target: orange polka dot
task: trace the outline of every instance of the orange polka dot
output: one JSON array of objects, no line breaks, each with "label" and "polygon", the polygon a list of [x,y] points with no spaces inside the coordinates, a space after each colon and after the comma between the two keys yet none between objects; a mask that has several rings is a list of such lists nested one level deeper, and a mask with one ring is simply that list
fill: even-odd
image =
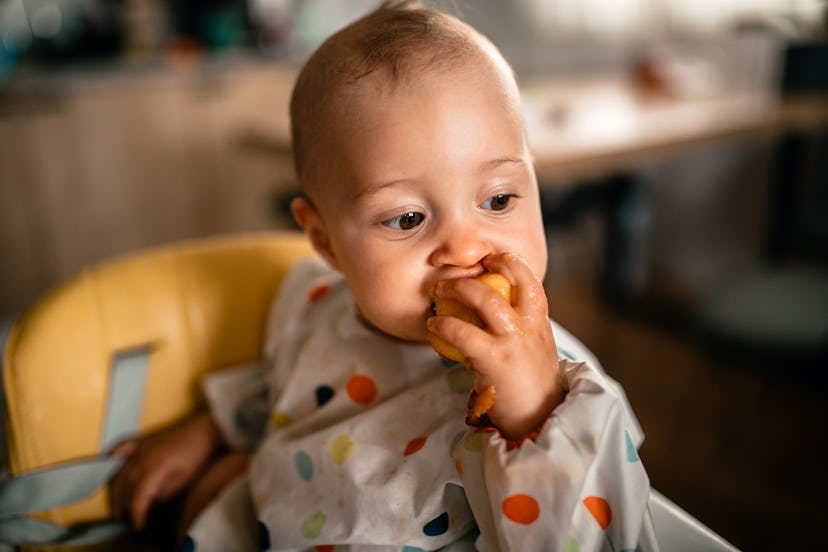
[{"label": "orange polka dot", "polygon": [[404,452],[404,456],[408,456],[417,452],[422,449],[426,442],[428,437],[418,437],[408,442],[405,448]]},{"label": "orange polka dot", "polygon": [[316,552],[332,552],[336,549],[334,545],[316,545],[314,548]]},{"label": "orange polka dot", "polygon": [[455,468],[458,474],[462,476],[463,474],[463,470],[461,462],[459,460],[455,460]]},{"label": "orange polka dot", "polygon": [[516,494],[505,499],[502,504],[502,511],[507,518],[517,523],[528,525],[536,521],[540,513],[539,503],[531,496],[524,494]]},{"label": "orange polka dot", "polygon": [[364,375],[356,374],[348,381],[346,388],[348,396],[356,403],[366,405],[371,403],[376,398],[377,392],[377,387],[373,380],[369,377]]},{"label": "orange polka dot", "polygon": [[606,530],[612,519],[612,511],[607,501],[601,497],[593,496],[587,496],[582,502],[603,530]]},{"label": "orange polka dot", "polygon": [[307,297],[309,302],[313,303],[318,301],[327,296],[330,291],[330,285],[326,283],[323,283],[316,286],[310,290]]}]

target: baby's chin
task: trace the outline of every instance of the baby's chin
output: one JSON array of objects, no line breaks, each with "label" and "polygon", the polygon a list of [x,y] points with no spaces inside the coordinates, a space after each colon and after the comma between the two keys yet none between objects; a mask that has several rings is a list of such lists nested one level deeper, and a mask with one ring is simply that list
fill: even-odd
[{"label": "baby's chin", "polygon": [[404,320],[392,319],[384,317],[371,317],[367,316],[357,307],[357,316],[361,323],[371,330],[388,336],[395,339],[415,343],[427,344],[428,342],[425,321],[428,316],[424,315],[417,317],[408,317]]}]

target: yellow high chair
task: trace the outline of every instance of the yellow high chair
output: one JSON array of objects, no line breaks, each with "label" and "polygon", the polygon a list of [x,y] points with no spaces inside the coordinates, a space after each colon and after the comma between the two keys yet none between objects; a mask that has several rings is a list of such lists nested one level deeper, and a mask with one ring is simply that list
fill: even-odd
[{"label": "yellow high chair", "polygon": [[295,260],[312,252],[302,233],[274,233],[225,237],[171,245],[102,263],[87,270],[47,294],[12,327],[2,361],[7,417],[9,469],[13,477],[0,486],[0,542],[27,543],[26,552],[56,549],[37,542],[73,545],[111,540],[123,533],[124,526],[111,522],[105,483],[118,467],[118,461],[107,457],[108,450],[123,437],[159,428],[186,416],[201,401],[199,382],[202,373],[217,368],[254,362],[260,359],[263,333],[269,307],[284,274]]},{"label": "yellow high chair", "polygon": [[[187,416],[202,400],[198,380],[208,370],[259,361],[268,309],[285,272],[296,260],[312,252],[302,233],[277,232],[205,239],[162,247],[98,264],[46,294],[12,326],[4,352],[3,369],[10,478],[0,483],[0,541],[17,545],[25,552],[138,550],[125,534],[126,526],[111,519],[105,484],[120,464],[106,453],[124,437],[154,430]],[[654,490],[649,504],[661,550],[671,552],[686,550],[734,551],[730,545]]]}]

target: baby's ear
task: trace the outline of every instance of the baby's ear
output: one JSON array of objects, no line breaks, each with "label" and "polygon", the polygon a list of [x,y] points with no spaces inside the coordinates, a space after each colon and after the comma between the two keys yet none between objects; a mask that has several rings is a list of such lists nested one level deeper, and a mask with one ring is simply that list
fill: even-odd
[{"label": "baby's ear", "polygon": [[339,269],[331,244],[327,230],[323,220],[316,208],[305,196],[300,196],[293,199],[290,206],[293,216],[296,221],[304,230],[308,236],[315,250],[335,269]]}]

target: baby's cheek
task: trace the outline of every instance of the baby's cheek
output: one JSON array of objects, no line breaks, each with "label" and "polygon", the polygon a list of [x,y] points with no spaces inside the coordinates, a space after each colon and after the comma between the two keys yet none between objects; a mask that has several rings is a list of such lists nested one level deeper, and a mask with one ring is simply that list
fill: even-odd
[{"label": "baby's cheek", "polygon": [[361,312],[367,321],[382,332],[407,341],[425,341],[427,333],[425,323],[426,317],[425,308],[419,309],[414,305],[392,298],[382,301],[375,295],[370,302],[370,306]]}]

